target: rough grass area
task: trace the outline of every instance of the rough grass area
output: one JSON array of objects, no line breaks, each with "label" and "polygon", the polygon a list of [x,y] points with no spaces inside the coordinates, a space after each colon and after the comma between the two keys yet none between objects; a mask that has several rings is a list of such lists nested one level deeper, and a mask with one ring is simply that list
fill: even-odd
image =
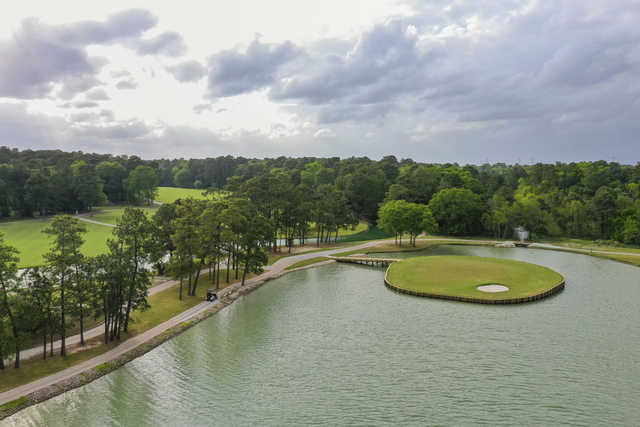
[{"label": "rough grass area", "polygon": [[322,257],[316,257],[306,260],[301,261],[285,268],[285,270],[291,270],[297,268],[306,266],[329,260],[329,258],[320,256]]},{"label": "rough grass area", "polygon": [[[564,279],[560,274],[548,268],[524,262],[500,259],[469,256],[427,256],[412,258],[391,264],[386,277],[394,286],[411,291],[449,296],[497,300],[528,297],[540,294],[560,284]],[[477,287],[485,284],[500,284],[508,287],[509,291],[494,293],[480,292]]]},{"label": "rough grass area", "polygon": [[[43,255],[48,251],[50,244],[50,236],[41,232],[51,222],[51,218],[46,219],[33,219],[4,222],[0,222],[0,230],[5,236],[5,241],[18,249],[20,258],[19,267],[22,268],[40,265],[44,263]],[[82,248],[82,252],[87,255],[97,255],[106,251],[106,242],[107,238],[111,237],[112,228],[95,224],[83,223],[88,231],[84,236],[85,242]]]},{"label": "rough grass area", "polygon": [[203,199],[206,197],[202,193],[206,190],[198,189],[177,188],[173,187],[158,187],[158,192],[155,200],[164,203],[171,203],[178,199],[182,198],[191,197],[197,199]]}]

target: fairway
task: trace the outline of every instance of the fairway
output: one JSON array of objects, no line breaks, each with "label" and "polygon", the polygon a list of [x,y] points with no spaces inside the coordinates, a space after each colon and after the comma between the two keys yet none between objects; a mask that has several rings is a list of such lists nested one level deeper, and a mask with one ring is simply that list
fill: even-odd
[{"label": "fairway", "polygon": [[162,203],[171,203],[178,199],[182,198],[191,197],[197,199],[204,199],[205,197],[202,193],[206,190],[200,189],[177,188],[173,187],[158,187],[158,192],[155,200]]},{"label": "fairway", "polygon": [[[118,219],[120,219],[123,214],[126,207],[122,206],[107,206],[101,207],[94,208],[94,211],[82,216],[95,221],[116,225]],[[158,208],[157,206],[147,206],[143,207],[139,206],[131,206],[131,207],[143,210],[149,218],[153,215]]]},{"label": "fairway", "polygon": [[[50,222],[51,218],[46,219],[34,219],[6,222],[0,223],[0,231],[4,234],[6,243],[17,248],[19,252],[20,261],[18,265],[22,268],[44,264],[43,255],[49,250],[50,240],[50,236],[41,232]],[[82,248],[82,252],[86,255],[96,255],[106,251],[106,241],[111,235],[113,228],[84,222],[81,223],[86,227],[87,232],[84,236],[85,242]]]},{"label": "fairway", "polygon": [[[537,296],[553,289],[564,282],[564,278],[560,274],[548,268],[533,264],[518,261],[470,256],[425,256],[406,259],[392,264],[387,271],[386,280],[388,284],[400,291],[427,296],[485,300],[504,300],[525,298]],[[493,292],[483,292],[477,288],[484,285],[500,285],[509,289],[505,291]]]}]

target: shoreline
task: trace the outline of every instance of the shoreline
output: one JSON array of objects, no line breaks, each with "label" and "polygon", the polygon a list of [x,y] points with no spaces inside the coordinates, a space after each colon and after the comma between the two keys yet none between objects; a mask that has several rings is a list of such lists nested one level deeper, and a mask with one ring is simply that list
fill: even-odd
[{"label": "shoreline", "polygon": [[[203,302],[151,329],[148,333],[160,328],[160,332],[136,344],[136,337],[131,338],[105,353],[82,363],[92,365],[77,373],[12,400],[8,400],[0,405],[0,421],[30,406],[46,401],[63,393],[85,385],[115,370],[150,351],[193,326],[214,315],[240,298],[263,286],[267,282],[292,272],[314,268],[337,262],[331,259],[289,270],[285,267],[315,256],[321,256],[316,250],[306,255],[304,253],[282,258],[283,264],[278,270],[266,269],[264,273],[245,282],[244,287],[237,282],[222,290],[223,294],[214,304]],[[432,247],[456,243],[473,246],[492,246],[490,241],[483,240],[479,241],[460,239],[422,238],[417,240],[427,241],[432,240],[439,242],[422,248],[407,247],[396,252],[409,252],[422,250]],[[384,249],[366,251],[369,247],[374,250],[377,245],[394,242],[386,239],[365,242],[350,249],[358,248],[365,250],[365,254],[384,253]],[[102,363],[92,363],[102,356],[103,358],[110,352],[115,351],[127,344],[134,344],[132,348]],[[535,301],[554,294],[562,290],[565,285],[564,278],[561,283],[546,292],[544,296],[528,297],[528,301],[515,301],[520,302]],[[565,251],[588,255],[592,255],[585,250],[567,250],[567,248],[546,245],[530,248]],[[388,289],[410,295],[409,291],[396,290],[394,285],[389,286],[385,272],[384,282]],[[163,329],[163,325],[185,315],[185,320]],[[347,248],[335,248],[326,250],[326,257]],[[432,298],[461,300],[457,297],[432,296]],[[515,302],[500,302],[492,301],[484,304],[511,304]],[[604,258],[612,261],[625,262],[610,258]],[[35,382],[56,375],[52,375],[34,381]],[[17,387],[4,393],[13,392]],[[187,312],[194,310],[193,314]]]},{"label": "shoreline", "polygon": [[[289,273],[319,267],[335,263],[334,259],[319,262],[289,270],[282,270],[275,274],[251,279],[253,283],[245,282],[244,287],[238,282],[224,289],[224,294],[210,307],[198,311],[193,316],[178,324],[170,327],[158,334],[126,351],[122,354],[109,360],[83,370],[76,374],[7,402],[0,405],[0,421],[13,415],[28,407],[45,401],[94,381],[112,372],[133,360],[145,354],[183,332],[201,322],[216,314],[221,310],[232,304],[241,297],[249,294],[269,281],[279,278]],[[124,344],[135,340],[134,336],[109,351],[114,351]],[[101,356],[97,357],[83,363],[90,362]],[[162,324],[155,327],[161,327]]]}]

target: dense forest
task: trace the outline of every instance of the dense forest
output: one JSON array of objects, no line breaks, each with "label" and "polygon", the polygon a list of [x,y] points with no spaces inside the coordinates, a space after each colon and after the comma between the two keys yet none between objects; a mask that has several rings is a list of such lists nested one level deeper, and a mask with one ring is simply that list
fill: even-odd
[{"label": "dense forest", "polygon": [[[491,235],[501,238],[512,238],[514,226],[525,226],[534,236],[571,236],[640,244],[640,164],[634,166],[603,162],[590,162],[525,165],[488,165],[426,164],[388,156],[378,161],[365,158],[302,158],[252,159],[221,157],[214,159],[145,161],[140,158],[54,151],[19,151],[0,147],[0,211],[6,219],[56,214],[44,230],[52,240],[43,266],[30,268],[18,275],[18,251],[0,234],[0,370],[4,369],[4,357],[13,352],[15,368],[20,367],[20,350],[32,345],[33,337],[41,339],[43,360],[52,355],[55,335],[62,339],[61,354],[65,355],[65,339],[69,325],[79,324],[81,337],[86,319],[103,318],[105,345],[128,331],[131,310],[145,309],[153,269],[180,279],[179,295],[195,296],[201,274],[208,271],[208,280],[218,287],[221,281],[241,280],[243,285],[248,274],[260,273],[269,256],[311,238],[314,244],[338,240],[339,230],[365,221],[395,236],[399,245],[406,234],[411,245],[422,232],[455,235]],[[140,204],[152,202],[158,184],[202,188],[209,197],[201,199],[188,198],[161,205],[150,218],[139,208],[127,207],[102,255],[87,257],[81,253],[86,228],[75,217],[59,214],[87,210],[101,203]]]},{"label": "dense forest", "polygon": [[386,201],[399,200],[428,205],[442,233],[456,235],[490,235],[502,238],[511,238],[513,227],[521,225],[532,231],[532,236],[568,236],[640,244],[640,165],[623,165],[606,161],[524,165],[486,164],[482,165],[428,164],[388,156],[378,161],[365,158],[280,158],[262,160],[230,157],[144,161],[136,157],[102,155],[77,152],[16,150],[2,147],[0,151],[0,217],[21,217],[87,210],[106,201],[114,203],[141,203],[152,198],[153,185],[208,189],[225,189],[251,199],[274,224],[280,235],[289,238],[302,236],[309,231],[310,224],[326,224],[327,231],[362,220],[376,225],[379,207]]}]

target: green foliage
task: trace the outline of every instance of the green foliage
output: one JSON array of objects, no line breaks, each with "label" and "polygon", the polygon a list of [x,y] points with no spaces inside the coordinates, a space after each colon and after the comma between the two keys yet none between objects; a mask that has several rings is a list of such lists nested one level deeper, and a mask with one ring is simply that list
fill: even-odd
[{"label": "green foliage", "polygon": [[129,201],[133,203],[145,203],[150,204],[154,199],[157,192],[158,178],[156,170],[149,166],[140,165],[133,170],[125,181],[125,186]]},{"label": "green foliage", "polygon": [[415,246],[415,240],[417,236],[423,232],[432,233],[438,231],[438,226],[428,206],[415,203],[410,203],[403,200],[395,200],[388,202],[381,206],[379,213],[379,226],[387,232],[396,235],[396,239],[397,243],[401,243],[403,234],[409,233],[411,246]]},{"label": "green foliage", "polygon": [[457,188],[451,188],[442,190],[435,194],[429,203],[429,207],[442,232],[453,235],[470,235],[482,232],[481,218],[484,211],[484,205],[480,196],[467,189]]}]

